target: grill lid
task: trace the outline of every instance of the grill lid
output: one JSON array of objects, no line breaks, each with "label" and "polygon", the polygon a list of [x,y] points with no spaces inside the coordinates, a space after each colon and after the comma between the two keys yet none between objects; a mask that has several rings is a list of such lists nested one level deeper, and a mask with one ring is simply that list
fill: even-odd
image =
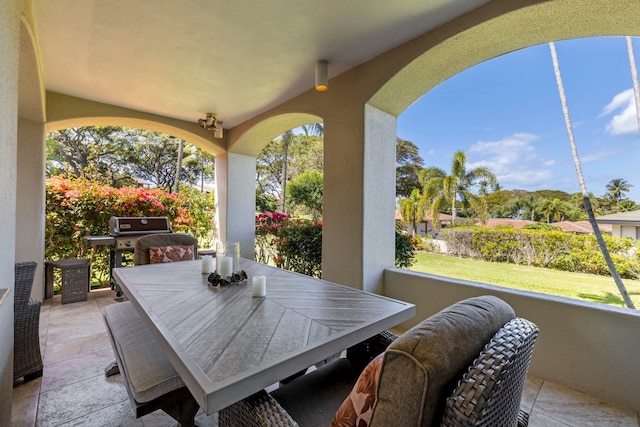
[{"label": "grill lid", "polygon": [[172,233],[172,228],[168,217],[119,217],[111,216],[109,223],[109,229],[112,236],[118,236],[138,234]]}]

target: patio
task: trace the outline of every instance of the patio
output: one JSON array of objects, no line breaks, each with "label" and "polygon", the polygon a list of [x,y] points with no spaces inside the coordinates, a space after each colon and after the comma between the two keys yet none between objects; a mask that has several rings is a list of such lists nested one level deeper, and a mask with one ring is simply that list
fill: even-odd
[{"label": "patio", "polygon": [[[399,1],[372,9],[366,1],[326,3],[318,15],[318,2],[270,2],[229,3],[225,8],[203,11],[199,1],[165,2],[151,9],[147,2],[117,3],[86,1],[11,0],[0,2],[0,51],[7,60],[0,62],[0,70],[2,175],[0,288],[13,288],[14,262],[36,260],[39,264],[32,297],[44,297],[45,197],[45,137],[48,131],[84,125],[130,126],[168,133],[194,144],[216,156],[219,239],[240,241],[246,258],[253,258],[256,154],[274,137],[299,125],[322,121],[324,126],[323,275],[326,279],[416,304],[419,319],[461,299],[487,292],[503,298],[522,316],[538,324],[541,331],[529,372],[538,376],[530,381],[525,402],[533,407],[531,425],[638,425],[640,369],[640,312],[587,304],[392,269],[396,119],[411,103],[449,77],[484,60],[531,45],[565,38],[640,33],[640,2],[629,0],[582,2],[570,0],[508,2],[493,0],[427,2]],[[59,297],[46,301],[41,315],[45,377],[25,385],[11,386],[13,337],[9,327],[0,332],[0,424],[29,425],[133,425],[129,402],[118,376],[106,380],[102,369],[113,358],[99,312],[114,300],[111,291],[92,292],[89,301],[61,306]],[[313,90],[314,61],[330,59],[330,89],[324,93]],[[216,139],[196,122],[207,111],[214,111],[224,123],[224,139]],[[140,425],[173,425],[169,417],[153,414],[142,419]],[[0,324],[12,325],[12,300],[0,307]],[[564,384],[598,398],[571,392],[556,384]],[[612,408],[601,401],[613,402],[632,411]],[[280,25],[284,19],[302,25]]]},{"label": "patio", "polygon": [[[44,364],[44,374],[42,378],[26,383],[19,381],[14,385],[12,426],[57,426],[61,425],[114,426],[173,426],[176,422],[163,412],[157,411],[138,420],[134,418],[126,391],[119,375],[108,378],[104,377],[104,369],[114,358],[103,324],[101,313],[105,306],[115,303],[113,290],[108,289],[91,291],[87,301],[61,305],[59,294],[44,302],[41,314],[41,341]],[[530,426],[599,426],[640,426],[639,414],[630,410],[622,409],[590,396],[533,376],[529,376],[522,405],[530,411]],[[206,417],[201,412],[195,420],[201,426],[217,426],[217,415]]]}]

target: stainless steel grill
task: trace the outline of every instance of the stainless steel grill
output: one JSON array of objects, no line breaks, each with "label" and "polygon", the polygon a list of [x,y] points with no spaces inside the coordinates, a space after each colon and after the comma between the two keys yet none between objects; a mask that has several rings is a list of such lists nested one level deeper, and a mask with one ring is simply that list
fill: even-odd
[{"label": "stainless steel grill", "polygon": [[[94,236],[85,236],[83,240],[85,244],[92,247],[103,246],[110,246],[110,268],[112,274],[112,269],[122,266],[122,256],[123,252],[134,252],[135,240],[145,235],[163,233],[172,233],[173,231],[168,217],[118,217],[112,216],[109,221],[109,231],[110,235]],[[116,290],[118,296],[122,295],[120,290],[114,281],[111,274],[111,287]]]}]

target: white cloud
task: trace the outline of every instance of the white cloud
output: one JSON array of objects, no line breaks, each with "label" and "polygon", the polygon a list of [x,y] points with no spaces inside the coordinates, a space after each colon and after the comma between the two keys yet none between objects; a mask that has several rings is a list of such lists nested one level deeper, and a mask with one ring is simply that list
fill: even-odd
[{"label": "white cloud", "polygon": [[628,89],[624,91],[615,95],[611,102],[606,106],[604,107],[602,113],[601,111],[600,117],[611,114],[613,112],[623,106],[627,106],[633,97],[633,89]]},{"label": "white cloud", "polygon": [[618,152],[613,150],[608,150],[610,151],[599,151],[599,152],[584,156],[580,156],[581,163],[582,162],[591,162],[606,158],[612,157],[618,155]]},{"label": "white cloud", "polygon": [[628,89],[614,96],[611,102],[603,108],[600,117],[610,115],[617,111],[606,125],[606,131],[613,135],[623,135],[638,132],[638,125],[635,101],[633,89]]},{"label": "white cloud", "polygon": [[486,167],[493,171],[503,188],[538,189],[547,185],[553,177],[553,173],[550,167],[557,163],[553,160],[544,159],[537,153],[534,142],[539,139],[536,135],[525,133],[517,133],[495,141],[480,141],[470,147],[468,152],[473,153],[473,158],[480,158],[480,160],[467,164],[469,169],[480,166]]}]

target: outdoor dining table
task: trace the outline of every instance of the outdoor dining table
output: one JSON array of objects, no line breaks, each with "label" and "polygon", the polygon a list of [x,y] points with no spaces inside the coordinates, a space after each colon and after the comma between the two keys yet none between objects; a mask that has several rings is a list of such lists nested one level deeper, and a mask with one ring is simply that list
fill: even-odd
[{"label": "outdoor dining table", "polygon": [[[239,267],[248,274],[250,280],[223,286],[211,286],[202,272],[200,260],[114,268],[114,277],[127,297],[156,336],[172,364],[204,412],[209,415],[312,365],[329,358],[347,348],[415,316],[415,305],[262,264],[242,258]],[[261,298],[252,297],[251,278],[258,275],[266,277],[266,296]]]}]

